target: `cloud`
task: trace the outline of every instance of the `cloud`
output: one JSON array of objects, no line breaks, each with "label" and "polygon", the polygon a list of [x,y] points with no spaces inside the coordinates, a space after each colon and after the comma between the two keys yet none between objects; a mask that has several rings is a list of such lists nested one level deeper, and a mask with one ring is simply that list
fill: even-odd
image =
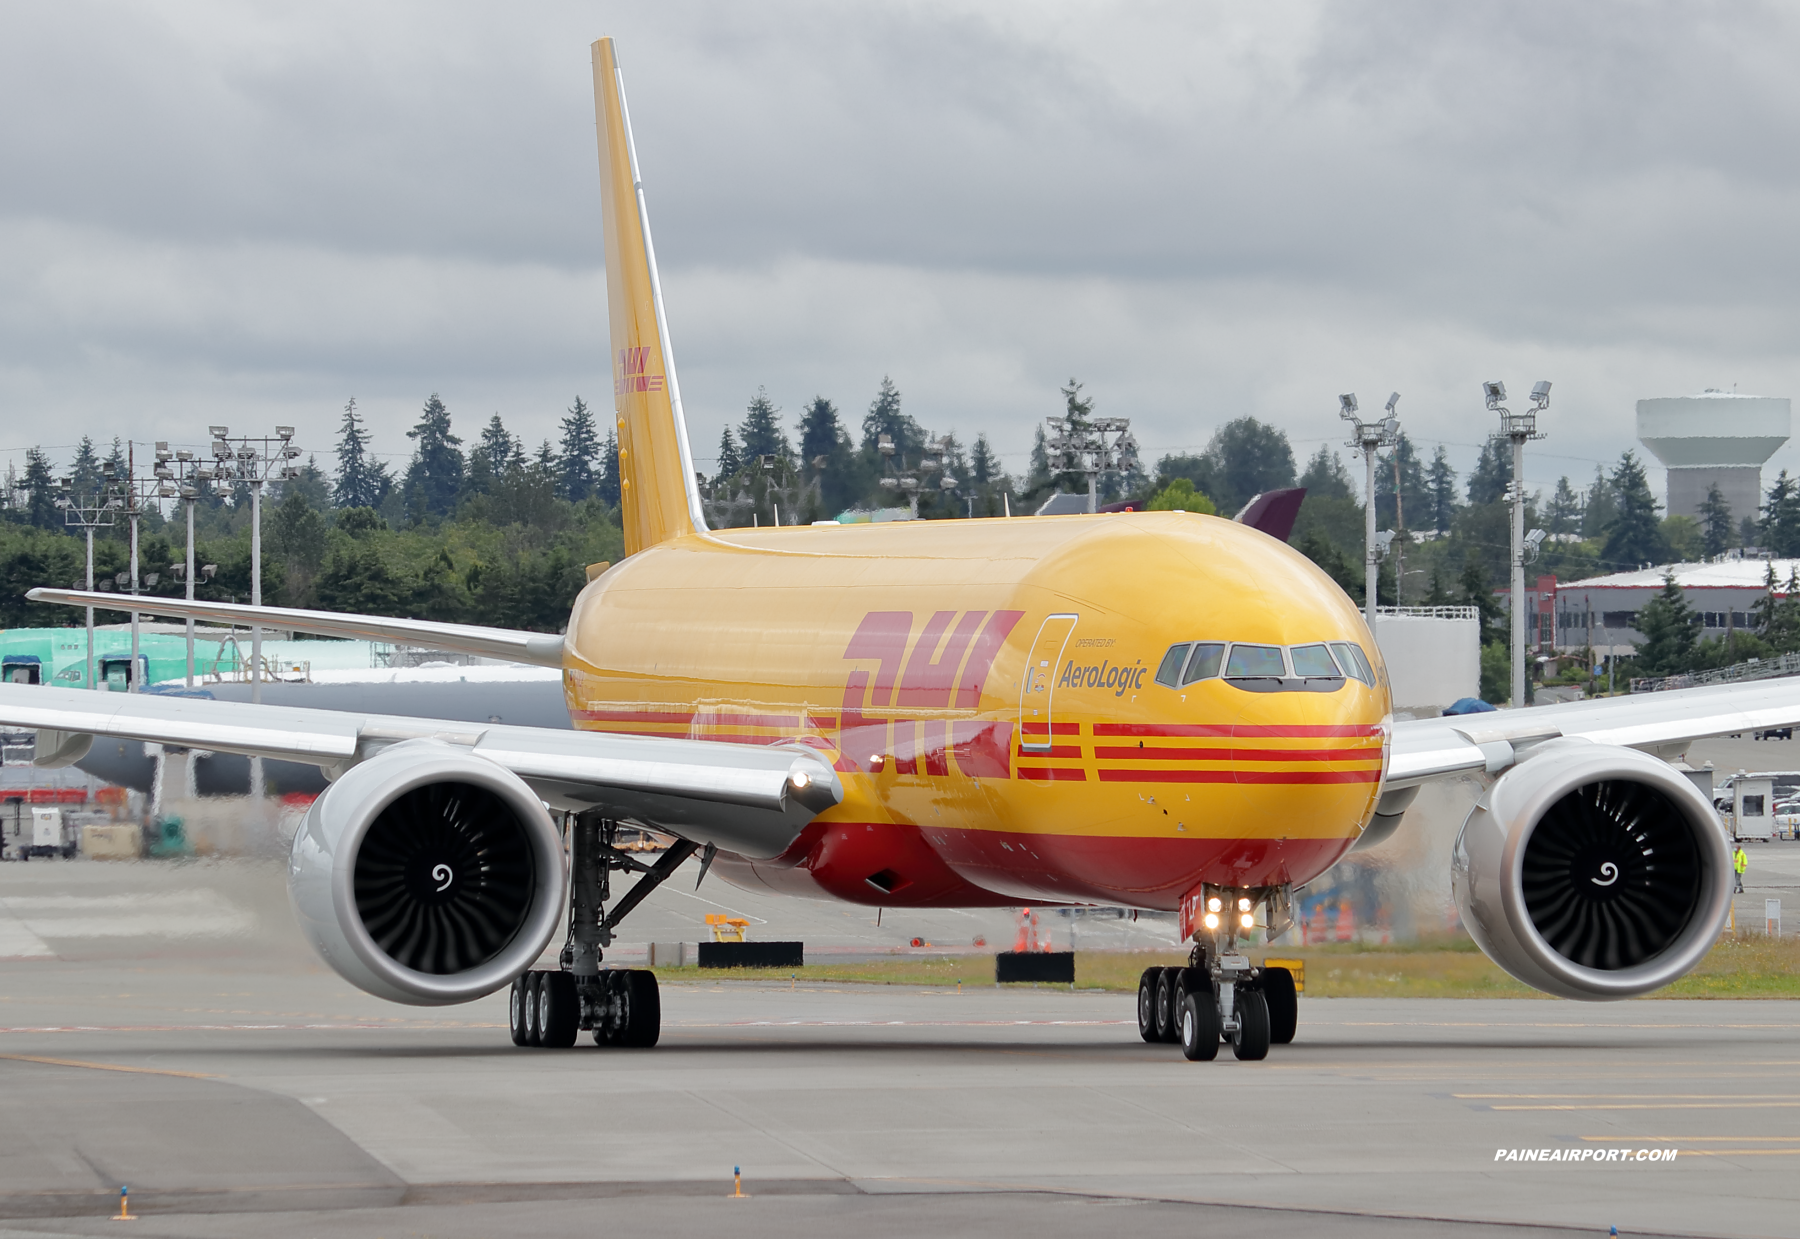
[{"label": "cloud", "polygon": [[823,392],[856,420],[882,374],[893,374],[918,419],[1020,452],[1072,373],[1154,451],[1203,443],[1219,419],[1254,412],[1308,444],[1336,440],[1336,392],[1402,390],[1405,426],[1467,464],[1488,424],[1478,382],[1556,380],[1550,433],[1530,473],[1585,472],[1631,444],[1634,399],[1721,386],[1789,395],[1800,378],[1789,344],[1800,324],[1795,247],[1798,16],[1773,3],[1270,3],[821,4],[608,6],[105,4],[7,7],[0,21],[0,158],[9,174],[0,216],[0,409],[9,426],[177,438],[211,420],[296,423],[307,446],[328,449],[340,405],[352,393],[375,415],[379,446],[396,453],[424,395],[440,390],[467,432],[496,409],[530,441],[547,435],[574,394],[604,391],[606,351],[588,40],[618,35],[697,448],[765,384],[789,410]]}]

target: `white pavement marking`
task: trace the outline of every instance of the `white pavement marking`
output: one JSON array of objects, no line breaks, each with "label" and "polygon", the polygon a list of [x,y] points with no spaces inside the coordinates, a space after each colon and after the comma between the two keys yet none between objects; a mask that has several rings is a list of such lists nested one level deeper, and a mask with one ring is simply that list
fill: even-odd
[{"label": "white pavement marking", "polygon": [[[52,954],[42,939],[144,938],[216,938],[248,933],[256,926],[252,914],[215,891],[203,889],[169,893],[93,896],[61,895],[0,897],[0,956],[43,955]],[[37,950],[10,951],[9,925],[25,936],[18,943],[27,948],[35,941]]]}]

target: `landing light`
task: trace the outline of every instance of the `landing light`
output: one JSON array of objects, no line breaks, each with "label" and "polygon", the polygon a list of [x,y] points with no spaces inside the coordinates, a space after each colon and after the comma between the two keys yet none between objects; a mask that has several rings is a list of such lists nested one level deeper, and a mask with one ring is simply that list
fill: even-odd
[{"label": "landing light", "polygon": [[793,773],[790,777],[790,785],[797,791],[803,791],[810,785],[811,777],[808,772],[801,770]]},{"label": "landing light", "polygon": [[1216,897],[1212,897],[1208,901],[1207,907],[1210,912],[1216,913],[1221,911],[1223,906],[1220,898]]},{"label": "landing light", "polygon": [[1254,915],[1249,912],[1244,912],[1240,917],[1240,924],[1246,930],[1254,928]]},{"label": "landing light", "polygon": [[1251,908],[1251,901],[1247,897],[1238,899],[1237,905],[1239,912],[1248,912]]},{"label": "landing light", "polygon": [[1214,912],[1208,912],[1204,917],[1204,923],[1206,928],[1210,930],[1216,930],[1219,926],[1220,922],[1220,918],[1218,914]]}]

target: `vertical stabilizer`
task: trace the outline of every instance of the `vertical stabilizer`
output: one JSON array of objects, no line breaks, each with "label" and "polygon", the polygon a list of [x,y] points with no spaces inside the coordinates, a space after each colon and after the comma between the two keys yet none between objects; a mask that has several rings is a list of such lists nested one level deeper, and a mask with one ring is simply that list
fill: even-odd
[{"label": "vertical stabilizer", "polygon": [[620,462],[621,506],[626,554],[668,539],[706,530],[669,342],[665,312],[623,88],[612,40],[606,37],[592,46],[599,152],[615,410]]}]

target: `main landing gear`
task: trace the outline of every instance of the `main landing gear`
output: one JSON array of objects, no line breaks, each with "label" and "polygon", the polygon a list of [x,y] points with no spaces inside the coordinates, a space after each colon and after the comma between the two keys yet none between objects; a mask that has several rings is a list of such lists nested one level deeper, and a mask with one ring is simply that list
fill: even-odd
[{"label": "main landing gear", "polygon": [[1267,1057],[1270,1045],[1291,1043],[1297,1028],[1297,995],[1292,973],[1281,967],[1255,967],[1235,948],[1235,934],[1219,926],[1221,916],[1213,915],[1212,946],[1195,944],[1186,967],[1152,967],[1142,973],[1138,993],[1138,1027],[1143,1041],[1177,1043],[1188,1061],[1211,1061],[1217,1057],[1221,1043],[1229,1043],[1237,1060],[1256,1061]]},{"label": "main landing gear", "polygon": [[[556,971],[533,970],[514,980],[509,999],[509,1030],[514,1045],[550,1048],[570,1048],[585,1029],[599,1046],[647,1048],[656,1045],[660,1034],[660,999],[656,977],[649,970],[602,969],[603,948],[612,942],[614,927],[697,849],[695,844],[682,840],[672,846],[651,866],[614,846],[616,824],[591,813],[576,816],[571,831],[570,931]],[[642,875],[610,913],[605,913],[612,870],[628,870]]]}]

